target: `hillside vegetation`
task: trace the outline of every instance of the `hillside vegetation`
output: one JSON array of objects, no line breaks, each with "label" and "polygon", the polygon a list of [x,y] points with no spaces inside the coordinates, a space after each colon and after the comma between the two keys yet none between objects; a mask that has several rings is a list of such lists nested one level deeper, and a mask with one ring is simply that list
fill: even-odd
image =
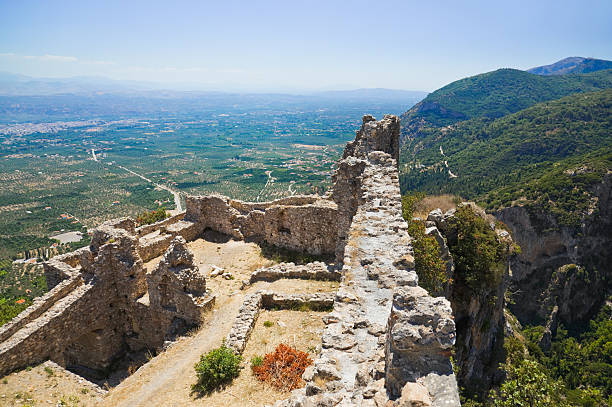
[{"label": "hillside vegetation", "polygon": [[418,138],[422,129],[445,126],[469,119],[480,118],[497,118],[525,109],[538,103],[561,98],[575,93],[595,91],[612,87],[612,69],[583,74],[546,76],[536,75],[528,72],[512,69],[500,69],[494,71],[458,80],[437,90],[429,95],[402,116],[402,135],[405,140]]},{"label": "hillside vegetation", "polygon": [[516,113],[494,120],[477,119],[467,120],[447,128],[431,130],[418,140],[410,143],[403,152],[401,183],[403,190],[417,190],[432,194],[451,193],[482,202],[489,210],[511,205],[518,200],[525,204],[539,205],[553,212],[563,225],[574,226],[589,206],[589,187],[601,180],[602,176],[612,169],[612,89],[602,91],[574,95],[550,102],[542,103]]}]

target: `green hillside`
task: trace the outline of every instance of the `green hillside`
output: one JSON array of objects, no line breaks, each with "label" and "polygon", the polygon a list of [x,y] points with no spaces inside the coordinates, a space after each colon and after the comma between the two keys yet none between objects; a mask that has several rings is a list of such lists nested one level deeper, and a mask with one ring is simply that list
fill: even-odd
[{"label": "green hillside", "polygon": [[[430,129],[417,140],[411,140],[403,151],[400,182],[403,190],[416,190],[431,193],[453,193],[469,199],[478,199],[490,209],[509,205],[519,198],[527,202],[545,204],[564,224],[574,225],[590,199],[585,191],[612,167],[612,89],[584,94],[577,94],[553,101],[542,103],[495,120],[477,119],[467,120],[442,129]],[[586,169],[572,172],[577,167]]]},{"label": "green hillside", "polygon": [[498,118],[524,109],[538,103],[556,99],[579,92],[590,92],[612,87],[612,69],[583,74],[544,76],[513,69],[500,69],[495,71],[482,74],[456,81],[432,93],[402,116],[402,135],[404,139],[418,137],[423,129],[450,125],[463,120],[478,118]]}]

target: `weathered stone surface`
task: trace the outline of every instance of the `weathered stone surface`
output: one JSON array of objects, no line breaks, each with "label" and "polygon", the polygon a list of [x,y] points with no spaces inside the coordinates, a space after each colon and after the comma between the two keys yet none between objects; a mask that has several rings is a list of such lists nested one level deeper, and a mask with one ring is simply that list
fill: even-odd
[{"label": "weathered stone surface", "polygon": [[212,195],[200,197],[188,197],[186,203],[187,207],[186,220],[193,221],[200,232],[209,229],[228,235],[236,239],[246,239],[265,242],[280,247],[312,254],[327,254],[334,253],[337,236],[337,207],[334,202],[317,196],[297,196],[264,203],[250,203],[233,200],[223,196]]},{"label": "weathered stone surface", "polygon": [[407,382],[402,389],[400,398],[396,401],[395,405],[398,407],[423,407],[432,405],[432,401],[430,397],[429,392],[426,387],[419,383],[413,382]]},{"label": "weathered stone surface", "polygon": [[172,242],[158,265],[147,277],[149,300],[152,312],[162,312],[170,314],[169,318],[181,318],[189,324],[196,325],[203,322],[203,313],[210,304],[206,295],[206,285],[205,276],[194,263],[192,253],[187,249],[185,240],[178,235]]},{"label": "weathered stone surface", "polygon": [[282,263],[269,267],[260,268],[251,274],[249,285],[259,281],[265,281],[270,282],[282,279],[296,279],[317,280],[340,281],[341,277],[341,273],[333,266],[328,265],[322,262],[315,262],[302,265],[296,265],[293,263]]},{"label": "weathered stone surface", "polygon": [[139,254],[139,240],[135,232],[134,223],[127,218],[105,223],[93,232],[91,246],[68,255],[53,258],[44,267],[55,280],[60,275],[63,280],[14,320],[0,329],[0,374],[50,358],[62,365],[69,365],[78,370],[90,372],[106,370],[114,360],[124,352],[159,348],[170,333],[174,317],[184,318],[186,325],[201,323],[201,311],[211,305],[212,297],[203,295],[205,282],[192,263],[192,257],[184,249],[184,240],[179,237],[168,254],[160,263],[157,272],[149,276],[153,285],[159,276],[174,277],[174,296],[175,312],[170,312],[162,306],[164,301],[158,287],[149,285]]},{"label": "weathered stone surface", "polygon": [[260,292],[257,292],[246,296],[241,307],[230,332],[226,338],[225,345],[239,354],[243,351],[259,314],[261,310],[262,296]]},{"label": "weathered stone surface", "polygon": [[395,290],[393,297],[393,304],[389,321],[388,339],[386,349],[386,385],[392,396],[399,396],[403,388],[407,382],[414,382],[432,372],[447,375],[452,375],[452,368],[449,358],[451,348],[455,342],[455,327],[449,302],[443,297],[434,298],[429,296],[425,290],[419,287],[400,287]]},{"label": "weathered stone surface", "polygon": [[[432,372],[446,374],[450,371],[449,378],[453,381],[448,349],[453,344],[454,328],[449,302],[443,298],[432,298],[423,290],[418,288],[407,225],[402,218],[397,166],[399,123],[398,118],[387,116],[378,123],[370,116],[366,116],[355,141],[348,144],[335,176],[332,198],[338,205],[338,243],[335,257],[343,263],[343,279],[337,292],[333,312],[324,318],[325,327],[321,354],[303,376],[308,384],[313,383],[319,390],[308,394],[296,393],[290,399],[277,403],[276,406],[391,406],[395,403],[388,397],[396,398],[400,396],[401,389],[409,380],[414,383]],[[385,389],[385,359],[388,365],[394,360],[401,361],[404,368],[387,369]],[[432,400],[445,390],[433,386],[427,389]],[[394,337],[385,333],[387,326],[408,334]],[[457,399],[445,405],[459,406],[456,383],[449,390]],[[405,357],[408,353],[420,351],[417,361]],[[387,390],[396,384],[400,387],[395,395]],[[389,372],[391,374],[394,385],[389,385]]]},{"label": "weathered stone surface", "polygon": [[143,236],[139,240],[138,251],[141,258],[144,262],[148,261],[164,253],[164,252],[169,246],[173,238],[172,234],[161,234],[157,233]]}]

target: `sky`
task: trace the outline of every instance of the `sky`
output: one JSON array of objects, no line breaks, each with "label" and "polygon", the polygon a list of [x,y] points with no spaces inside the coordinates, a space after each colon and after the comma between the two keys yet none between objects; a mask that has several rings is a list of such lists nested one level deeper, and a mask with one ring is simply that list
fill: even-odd
[{"label": "sky", "polygon": [[165,84],[215,90],[280,91],[346,89],[379,87],[395,89],[431,91],[457,79],[504,67],[523,69],[551,63],[568,56],[584,56],[612,60],[612,0],[549,0],[476,1],[464,0],[342,1],[338,0],[306,1],[225,0],[221,1],[41,0],[0,0],[0,70],[38,77],[100,76],[113,79],[159,82]]}]

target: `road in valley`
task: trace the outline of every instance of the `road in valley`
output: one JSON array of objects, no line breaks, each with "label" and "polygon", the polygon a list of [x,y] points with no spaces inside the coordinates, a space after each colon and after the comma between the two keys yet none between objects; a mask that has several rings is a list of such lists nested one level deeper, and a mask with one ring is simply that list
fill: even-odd
[{"label": "road in valley", "polygon": [[161,189],[165,190],[169,192],[174,196],[174,200],[177,212],[181,212],[184,210],[182,204],[180,197],[180,193],[164,185],[156,183],[150,179],[127,168],[120,165],[116,166],[146,181]]}]

